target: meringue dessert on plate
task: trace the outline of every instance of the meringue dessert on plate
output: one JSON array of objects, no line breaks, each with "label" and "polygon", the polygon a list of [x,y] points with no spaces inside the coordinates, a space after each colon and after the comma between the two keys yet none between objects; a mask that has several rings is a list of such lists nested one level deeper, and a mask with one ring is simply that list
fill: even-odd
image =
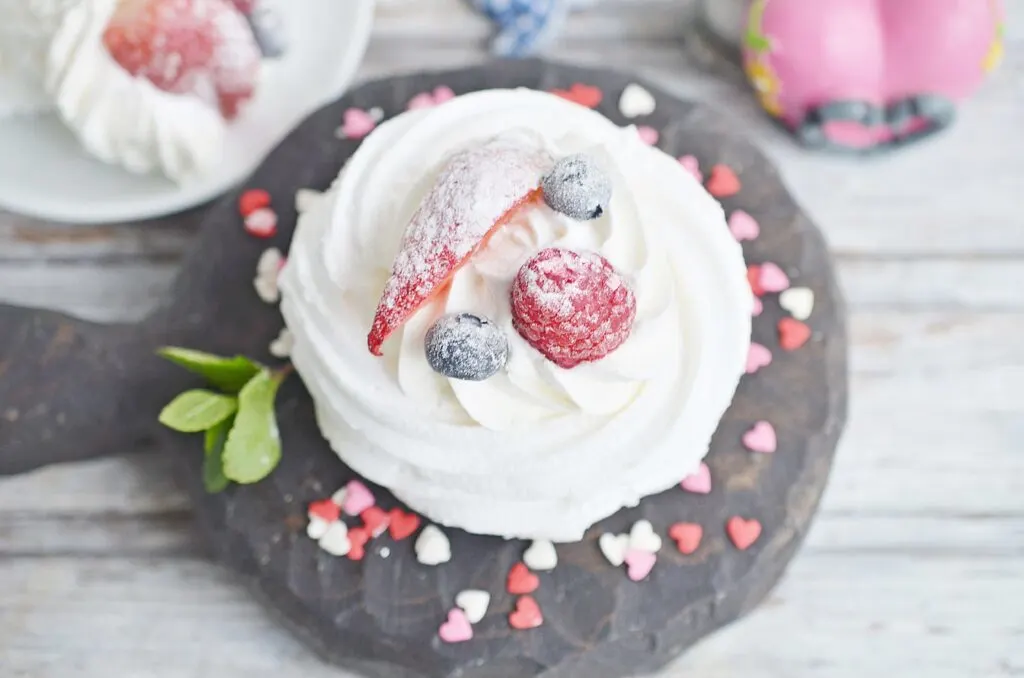
[{"label": "meringue dessert on plate", "polygon": [[518,89],[473,92],[433,108],[409,111],[381,125],[366,138],[329,189],[304,206],[281,279],[282,313],[294,339],[292,361],[314,399],[320,431],[345,463],[434,522],[480,534],[561,542],[578,541],[593,523],[678,483],[697,469],[743,374],[750,341],[753,299],[740,246],[728,231],[722,207],[677,160],[643,142],[634,127],[621,128],[598,113],[544,92]]}]

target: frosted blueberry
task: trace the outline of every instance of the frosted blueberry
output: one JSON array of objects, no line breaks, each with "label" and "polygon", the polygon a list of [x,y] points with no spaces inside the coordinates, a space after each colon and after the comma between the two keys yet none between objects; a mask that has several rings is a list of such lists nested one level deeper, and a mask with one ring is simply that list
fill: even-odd
[{"label": "frosted blueberry", "polygon": [[577,220],[589,220],[598,218],[604,213],[611,199],[612,189],[611,180],[592,157],[584,154],[577,154],[560,159],[546,176],[541,181],[545,202],[554,210]]},{"label": "frosted blueberry", "polygon": [[425,335],[425,350],[427,361],[435,371],[449,378],[471,381],[482,381],[492,376],[504,367],[508,359],[509,348],[507,338],[498,326],[486,319],[468,313],[445,315],[432,325]]}]

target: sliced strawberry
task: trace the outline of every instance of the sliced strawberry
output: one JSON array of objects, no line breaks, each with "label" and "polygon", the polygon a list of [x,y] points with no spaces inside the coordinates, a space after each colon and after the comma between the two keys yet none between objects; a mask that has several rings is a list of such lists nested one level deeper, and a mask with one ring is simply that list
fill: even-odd
[{"label": "sliced strawberry", "polygon": [[491,236],[511,219],[518,209],[541,198],[540,178],[552,163],[550,155],[535,147],[526,147],[505,137],[499,137],[485,144],[454,154],[442,170],[434,187],[421,203],[405,232],[390,277],[385,286],[368,338],[368,346],[371,353],[379,356],[385,340],[427,302],[446,288],[454,275]]},{"label": "sliced strawberry", "polygon": [[131,75],[147,79],[157,88],[171,93],[197,96],[219,107],[223,116],[228,119],[236,117],[242,105],[254,95],[260,65],[261,53],[247,19],[229,0],[121,0],[103,35],[103,43],[113,59]]}]

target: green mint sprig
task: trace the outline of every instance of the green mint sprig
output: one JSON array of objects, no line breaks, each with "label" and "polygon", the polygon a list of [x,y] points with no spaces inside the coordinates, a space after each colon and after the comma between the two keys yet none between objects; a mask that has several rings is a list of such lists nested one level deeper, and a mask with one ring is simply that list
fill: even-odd
[{"label": "green mint sprig", "polygon": [[157,351],[160,356],[202,377],[221,392],[203,389],[194,389],[183,392],[168,404],[159,415],[159,422],[176,431],[187,433],[204,433],[204,450],[203,481],[208,493],[222,492],[230,483],[251,484],[266,478],[279,462],[281,455],[281,442],[275,414],[275,400],[279,386],[292,370],[290,365],[274,370],[244,356],[224,357],[184,348],[166,347]]}]

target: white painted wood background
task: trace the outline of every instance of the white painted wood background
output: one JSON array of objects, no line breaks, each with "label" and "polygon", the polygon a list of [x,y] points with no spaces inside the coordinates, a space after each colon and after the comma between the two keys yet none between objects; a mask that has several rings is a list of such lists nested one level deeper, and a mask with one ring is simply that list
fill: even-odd
[{"label": "white painted wood background", "polygon": [[[1007,62],[966,107],[956,128],[937,140],[887,158],[858,162],[800,152],[759,114],[743,87],[697,72],[679,42],[689,7],[685,0],[607,0],[595,10],[576,16],[553,57],[638,70],[676,92],[716,101],[766,147],[796,194],[831,240],[849,302],[852,338],[852,401],[850,421],[821,513],[789,575],[761,610],[690,651],[662,675],[666,678],[1001,678],[1024,675],[1024,303],[1024,7],[1010,7]],[[129,456],[46,470],[0,482],[0,678],[336,678],[346,675],[319,663],[220,570],[204,561],[189,527],[187,500],[167,480],[168,460],[149,455]],[[0,213],[0,300],[56,308],[101,321],[137,320],[156,304],[197,226],[190,219],[153,226],[67,227]],[[481,59],[488,25],[455,0],[419,0],[380,14],[362,73],[365,78],[423,67],[461,66]]]}]

